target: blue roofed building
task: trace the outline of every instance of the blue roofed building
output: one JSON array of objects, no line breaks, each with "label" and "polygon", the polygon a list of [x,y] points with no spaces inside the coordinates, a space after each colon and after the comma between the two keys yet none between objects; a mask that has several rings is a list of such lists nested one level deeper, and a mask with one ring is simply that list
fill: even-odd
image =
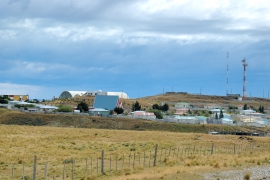
[{"label": "blue roofed building", "polygon": [[94,104],[94,108],[101,108],[109,110],[114,110],[115,107],[122,107],[122,104],[119,100],[119,96],[115,96],[101,95],[96,95],[95,97]]}]

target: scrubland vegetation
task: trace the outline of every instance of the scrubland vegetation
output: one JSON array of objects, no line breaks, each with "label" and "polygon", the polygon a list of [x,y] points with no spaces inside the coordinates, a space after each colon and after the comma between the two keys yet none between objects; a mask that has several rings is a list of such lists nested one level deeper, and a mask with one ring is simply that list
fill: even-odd
[{"label": "scrubland vegetation", "polygon": [[[10,179],[12,174],[12,164],[14,175],[18,180],[22,175],[22,169],[25,168],[25,177],[31,178],[33,167],[33,157],[37,155],[37,171],[38,179],[42,179],[44,175],[45,163],[48,162],[48,168],[47,173],[48,179],[62,179],[64,162],[65,162],[65,179],[71,179],[72,163],[74,160],[74,179],[172,179],[176,178],[183,179],[200,179],[203,173],[259,165],[268,165],[270,161],[268,154],[270,151],[269,139],[265,137],[248,137],[214,135],[195,133],[181,133],[150,131],[107,130],[79,128],[50,127],[44,126],[40,127],[9,125],[0,125],[0,179]],[[96,170],[96,160],[100,162],[101,152],[104,149],[105,165],[105,175],[101,175],[100,170]],[[157,167],[152,167],[155,145],[158,144]],[[91,159],[93,168],[90,173],[90,165]],[[146,158],[145,166],[143,162],[144,155]],[[214,150],[212,154],[212,145],[214,142]],[[116,171],[116,161],[118,161],[118,168]],[[133,164],[134,154],[136,158],[134,165]],[[151,166],[149,169],[149,158],[151,162]],[[125,163],[123,167],[123,156]],[[127,159],[131,155],[131,160]],[[140,165],[138,160],[140,155]],[[150,159],[150,150],[152,153]],[[234,154],[235,145],[236,149]]]}]

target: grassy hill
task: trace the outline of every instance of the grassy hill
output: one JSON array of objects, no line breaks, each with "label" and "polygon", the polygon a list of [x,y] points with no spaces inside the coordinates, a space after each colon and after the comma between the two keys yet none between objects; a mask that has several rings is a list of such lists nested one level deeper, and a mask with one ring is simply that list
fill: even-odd
[{"label": "grassy hill", "polygon": [[0,108],[0,124],[15,125],[40,126],[66,127],[87,128],[110,129],[126,130],[149,131],[159,131],[182,132],[207,133],[210,131],[261,131],[267,132],[269,130],[266,128],[256,129],[248,127],[229,126],[221,125],[214,125],[208,124],[204,125],[198,124],[188,124],[166,123],[158,122],[136,119],[114,118],[94,117],[78,115],[41,114],[25,113],[3,109]]},{"label": "grassy hill", "polygon": [[[265,107],[265,109],[270,109],[270,100],[265,98],[252,98],[252,101],[242,102],[235,99],[231,97],[223,96],[213,96],[203,95],[181,94],[163,94],[165,95],[160,94],[162,95],[151,96],[134,99],[120,99],[123,104],[125,111],[127,112],[131,111],[132,104],[138,101],[142,107],[142,109],[151,109],[153,104],[158,103],[158,104],[162,102],[167,103],[172,107],[172,104],[178,102],[201,103],[211,103],[218,104],[226,106],[231,105],[242,105],[247,104],[249,108],[251,106],[257,108],[261,105]],[[78,105],[78,103],[82,101],[86,102],[89,106],[93,106],[94,102],[94,97],[78,97],[80,98],[64,99],[66,100],[57,99],[53,101],[50,101],[43,103],[46,104],[57,106],[60,105],[65,105],[73,107]]]}]

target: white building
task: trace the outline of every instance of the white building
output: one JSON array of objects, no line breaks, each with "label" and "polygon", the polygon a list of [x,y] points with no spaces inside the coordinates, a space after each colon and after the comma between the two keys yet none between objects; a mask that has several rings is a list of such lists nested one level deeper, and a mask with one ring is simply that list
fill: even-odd
[{"label": "white building", "polygon": [[128,96],[127,93],[123,92],[107,92],[100,90],[96,90],[98,91],[65,91],[60,94],[59,99],[65,99],[77,97],[88,96],[105,95],[116,96],[118,96],[119,98],[128,99],[130,98]]},{"label": "white building", "polygon": [[233,120],[231,119],[225,118],[220,119],[222,120],[222,124],[229,125],[233,125]]},{"label": "white building", "polygon": [[251,109],[248,110],[242,110],[241,109],[240,114],[247,115],[251,115],[249,114],[253,113],[257,112]]}]

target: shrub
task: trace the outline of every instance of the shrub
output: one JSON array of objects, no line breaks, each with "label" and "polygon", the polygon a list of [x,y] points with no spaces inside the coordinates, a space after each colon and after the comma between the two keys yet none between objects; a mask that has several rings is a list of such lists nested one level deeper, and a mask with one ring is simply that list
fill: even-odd
[{"label": "shrub", "polygon": [[72,107],[60,105],[59,107],[58,105],[58,109],[55,111],[60,112],[72,112],[73,111]]},{"label": "shrub", "polygon": [[148,112],[153,112],[155,114],[156,118],[161,119],[163,119],[163,116],[160,110],[152,109],[153,110],[148,110]]},{"label": "shrub", "polygon": [[250,180],[251,176],[250,173],[246,173],[244,177],[244,180]]}]

